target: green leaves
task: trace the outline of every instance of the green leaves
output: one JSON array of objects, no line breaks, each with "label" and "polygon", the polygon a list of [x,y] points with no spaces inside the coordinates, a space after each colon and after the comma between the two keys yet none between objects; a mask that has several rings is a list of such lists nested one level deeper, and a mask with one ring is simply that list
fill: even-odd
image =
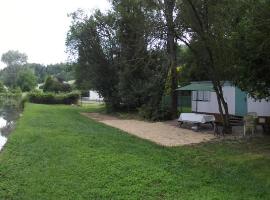
[{"label": "green leaves", "polygon": [[16,65],[22,65],[27,63],[27,59],[28,59],[27,55],[24,53],[20,53],[19,51],[9,50],[9,51],[3,54],[1,58],[1,61],[5,63],[7,66]]},{"label": "green leaves", "polygon": [[160,45],[158,40],[155,36],[156,29],[155,25],[157,24],[154,16],[157,16],[157,7],[154,1],[137,1],[123,0],[119,1],[115,0],[111,2],[113,6],[111,11],[107,13],[103,13],[97,11],[88,17],[78,17],[86,15],[78,11],[72,14],[73,22],[67,37],[67,46],[77,56],[76,75],[76,82],[81,89],[93,89],[99,92],[103,97],[109,108],[117,108],[122,107],[130,109],[135,109],[147,103],[152,98],[160,99],[164,88],[163,84],[166,74],[163,68],[164,60],[163,44]]},{"label": "green leaves", "polygon": [[246,4],[245,11],[242,18],[239,23],[237,31],[239,37],[234,41],[235,47],[235,52],[238,58],[236,61],[236,68],[240,76],[235,79],[236,84],[240,86],[244,90],[248,91],[254,98],[268,98],[270,95],[270,80],[269,76],[270,70],[270,42],[269,38],[270,26],[270,16],[269,12],[270,6],[270,2],[261,0],[259,1],[253,2],[253,4],[247,5]]},{"label": "green leaves", "polygon": [[18,77],[16,81],[18,86],[20,86],[20,87],[23,92],[27,91],[31,91],[36,86],[37,80],[36,76],[34,74],[31,70],[27,70],[23,71],[20,71],[18,75]]}]

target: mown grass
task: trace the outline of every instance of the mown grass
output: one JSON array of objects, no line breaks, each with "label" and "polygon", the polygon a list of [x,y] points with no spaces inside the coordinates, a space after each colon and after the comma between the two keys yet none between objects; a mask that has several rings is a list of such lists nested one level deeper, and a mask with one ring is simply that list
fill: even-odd
[{"label": "mown grass", "polygon": [[82,111],[96,111],[101,109],[93,106],[80,108],[69,106],[54,106],[27,104],[26,108],[22,117],[18,122],[16,130],[10,135],[8,143],[0,154],[0,199],[37,200],[46,199],[50,200],[85,199],[227,199],[270,199],[270,139],[266,138],[249,141],[229,141],[173,148],[168,148],[134,137],[114,128],[109,127],[84,117],[78,113]]}]

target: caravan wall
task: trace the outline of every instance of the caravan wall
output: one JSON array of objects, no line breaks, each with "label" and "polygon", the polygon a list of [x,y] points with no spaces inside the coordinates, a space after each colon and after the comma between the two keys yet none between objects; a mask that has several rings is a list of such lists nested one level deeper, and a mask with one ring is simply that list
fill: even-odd
[{"label": "caravan wall", "polygon": [[[192,111],[194,112],[209,113],[219,113],[217,100],[216,93],[214,92],[210,92],[209,91],[210,95],[209,101],[195,101],[192,97]],[[247,100],[246,98],[247,104],[247,112],[256,112],[258,116],[270,116],[270,101],[262,100],[256,100],[252,98],[247,95]],[[225,86],[224,88],[223,86],[224,97],[226,101],[228,104],[229,114],[234,115],[236,115],[235,105],[235,92],[236,88],[232,86]],[[191,92],[196,94],[196,91]]]},{"label": "caravan wall", "polygon": [[248,112],[255,112],[259,115],[257,116],[270,116],[270,101],[262,100],[257,100],[256,102],[256,100],[252,98],[248,98],[247,102],[248,104]]},{"label": "caravan wall", "polygon": [[[193,112],[210,113],[219,113],[217,98],[216,93],[214,92],[210,92],[209,91],[210,95],[209,101],[195,101],[192,97],[192,110]],[[229,114],[234,115],[235,113],[235,88],[231,86],[225,86],[224,88],[223,86],[224,97],[228,104]],[[196,93],[196,91],[191,92],[194,93]],[[193,97],[193,94],[192,95]]]}]

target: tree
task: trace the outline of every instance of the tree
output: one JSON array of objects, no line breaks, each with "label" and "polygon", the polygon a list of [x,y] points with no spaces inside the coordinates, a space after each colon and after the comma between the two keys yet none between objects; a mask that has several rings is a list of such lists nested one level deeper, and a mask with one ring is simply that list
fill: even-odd
[{"label": "tree", "polygon": [[164,10],[166,22],[166,30],[167,50],[169,63],[169,67],[171,82],[171,97],[172,101],[171,110],[173,117],[177,117],[177,103],[178,103],[177,99],[178,95],[176,90],[178,86],[177,83],[177,73],[176,66],[177,68],[176,43],[176,34],[175,30],[174,13],[176,4],[176,0],[164,0],[164,5],[165,9]]},{"label": "tree", "polygon": [[177,49],[177,55],[181,55],[181,60],[178,60],[178,76],[177,81],[178,79],[178,85],[185,85],[190,82],[193,81],[202,81],[209,80],[209,76],[208,71],[205,70],[199,65],[196,57],[188,47],[184,45],[180,45]]},{"label": "tree", "polygon": [[16,81],[18,77],[19,71],[21,70],[21,66],[16,65],[14,65],[9,66],[5,68],[1,71],[0,78],[3,83],[8,87],[14,88],[15,86],[16,88]]},{"label": "tree", "polygon": [[163,94],[166,77],[166,71],[164,65],[164,46],[162,42],[158,41],[156,35],[159,31],[156,27],[157,21],[160,17],[156,11],[156,5],[154,1],[148,1],[114,0],[112,3],[112,11],[103,15],[99,10],[89,17],[85,17],[81,11],[72,14],[73,22],[67,38],[67,46],[78,54],[78,62],[75,70],[76,78],[76,83],[83,89],[92,89],[96,90],[103,96],[107,106],[114,109],[124,108],[131,110],[135,110],[143,106],[148,107],[151,115],[160,107],[161,98]]},{"label": "tree", "polygon": [[56,63],[58,64],[47,65],[45,68],[45,76],[43,80],[43,82],[45,78],[50,75],[62,80],[63,81],[75,80],[74,79],[74,74],[73,68],[75,67],[71,64],[65,63]]},{"label": "tree", "polygon": [[36,81],[36,77],[32,71],[30,70],[23,70],[25,71],[20,71],[18,75],[17,80],[16,79],[17,86],[19,86],[23,92],[30,91],[35,87],[37,82]]},{"label": "tree", "polygon": [[27,56],[25,53],[20,53],[19,51],[9,50],[9,51],[3,54],[1,58],[1,61],[5,63],[7,66],[22,65],[26,64],[27,62],[28,57]]},{"label": "tree", "polygon": [[22,65],[27,63],[27,55],[18,51],[16,51],[10,50],[2,55],[1,60],[3,62],[8,66],[1,71],[4,71],[6,73],[1,73],[1,79],[6,86],[11,87],[15,87],[16,85],[16,81],[18,76],[18,72],[20,71]]},{"label": "tree", "polygon": [[115,16],[112,12],[105,15],[98,11],[96,11],[93,15],[88,17],[80,10],[71,14],[73,21],[67,36],[67,44],[70,54],[77,55],[78,58],[75,73],[76,83],[80,89],[93,89],[99,92],[104,98],[104,100],[109,108],[114,109],[120,106],[119,93],[117,88],[119,79],[117,69],[119,66],[117,65],[119,58],[118,51],[119,53],[119,48],[117,41],[115,28],[116,24]]},{"label": "tree", "polygon": [[46,78],[46,77],[51,76],[57,77],[57,78],[62,80],[63,81],[67,81],[74,80],[74,66],[70,64],[64,63],[55,64],[46,66],[41,64],[35,63],[28,63],[21,66],[17,65],[13,65],[5,67],[5,68],[0,71],[0,79],[6,86],[11,87],[15,87],[17,86],[17,82],[13,80],[17,80],[18,76],[21,71],[32,71],[36,77],[37,83],[44,83]]},{"label": "tree", "polygon": [[[156,14],[157,4],[153,1],[149,1],[113,0],[113,7],[116,13],[118,28],[117,35],[119,39],[119,47],[120,45],[119,54],[119,93],[122,103],[129,109],[135,109],[147,103],[149,99],[154,98],[161,99],[161,96],[149,97],[150,90],[158,91],[149,83],[153,83],[153,77],[159,74],[158,70],[160,70],[160,65],[157,61],[156,53],[161,51],[160,50],[157,42],[155,47],[149,51],[148,48],[153,45],[153,39],[155,39],[154,27],[158,22],[153,20],[156,18]],[[159,72],[163,73],[164,69]]]},{"label": "tree", "polygon": [[[42,83],[46,80],[45,79],[48,75],[46,68],[46,66],[41,64],[35,63],[28,63],[24,65],[19,68],[23,71],[26,70],[27,72],[27,70],[31,71],[35,74],[37,81],[37,83]],[[1,75],[2,73],[5,77],[5,70],[4,70],[0,72]]]},{"label": "tree", "polygon": [[178,7],[181,11],[178,19],[178,30],[183,33],[179,39],[187,45],[195,56],[197,63],[198,71],[207,71],[209,80],[213,83],[213,87],[216,93],[218,104],[224,127],[224,132],[227,133],[231,132],[229,121],[228,105],[223,95],[222,86],[224,80],[232,80],[232,75],[234,71],[233,64],[233,59],[234,57],[232,49],[232,33],[234,32],[237,22],[237,18],[238,16],[234,7],[235,2],[231,2],[223,0],[215,1],[201,0],[197,1],[193,0],[183,0],[178,3]]},{"label": "tree", "polygon": [[71,92],[72,89],[70,85],[66,83],[64,83],[60,81],[58,80],[60,79],[50,76],[48,77],[47,77],[43,87],[43,91],[46,92],[57,92],[55,93],[64,92]]},{"label": "tree", "polygon": [[237,75],[234,80],[237,85],[245,91],[249,92],[249,94],[255,98],[261,99],[262,98],[270,98],[270,42],[269,38],[270,28],[270,21],[269,23],[270,15],[270,1],[258,0],[249,0],[247,1],[241,1],[241,9],[238,9],[238,12],[241,13],[241,17],[239,17],[239,22],[237,28],[237,30],[234,35],[234,42],[235,64],[237,72]]}]

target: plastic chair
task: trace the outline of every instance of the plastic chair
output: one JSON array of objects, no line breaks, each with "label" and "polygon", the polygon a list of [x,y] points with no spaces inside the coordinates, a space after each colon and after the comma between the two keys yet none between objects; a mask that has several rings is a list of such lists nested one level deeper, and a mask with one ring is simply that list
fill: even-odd
[{"label": "plastic chair", "polygon": [[246,136],[247,131],[251,131],[251,135],[254,135],[254,133],[256,129],[257,123],[256,124],[257,120],[257,117],[258,119],[257,113],[253,112],[248,113],[245,117],[244,115],[244,136]]}]

